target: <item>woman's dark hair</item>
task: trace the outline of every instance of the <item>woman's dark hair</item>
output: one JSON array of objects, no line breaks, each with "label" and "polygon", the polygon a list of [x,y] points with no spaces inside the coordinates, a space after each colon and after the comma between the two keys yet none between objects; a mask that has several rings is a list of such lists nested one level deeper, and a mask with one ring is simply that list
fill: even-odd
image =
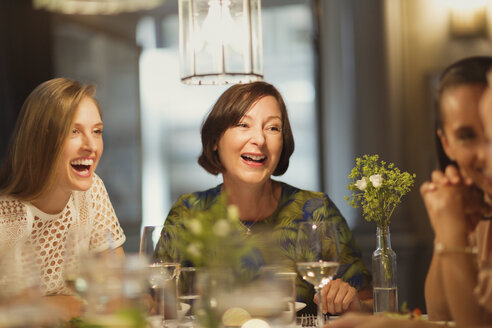
[{"label": "woman's dark hair", "polygon": [[442,171],[450,164],[457,165],[446,154],[443,147],[437,132],[438,131],[443,129],[443,115],[441,105],[442,98],[445,92],[452,88],[464,85],[480,85],[487,86],[487,74],[492,65],[492,57],[484,56],[475,56],[462,59],[450,65],[441,74],[435,96],[435,134],[439,167]]},{"label": "woman's dark hair", "polygon": [[210,173],[216,175],[225,171],[225,169],[220,161],[216,147],[221,137],[228,128],[237,124],[246,113],[262,98],[266,96],[273,96],[276,100],[280,108],[282,119],[282,128],[283,146],[281,155],[278,163],[273,175],[281,175],[286,172],[289,165],[289,159],[294,150],[294,141],[285,104],[282,97],[276,88],[271,84],[264,82],[254,82],[252,83],[235,85],[226,90],[219,98],[208,115],[202,126],[201,132],[202,146],[202,153],[198,159],[198,163],[206,170]]}]

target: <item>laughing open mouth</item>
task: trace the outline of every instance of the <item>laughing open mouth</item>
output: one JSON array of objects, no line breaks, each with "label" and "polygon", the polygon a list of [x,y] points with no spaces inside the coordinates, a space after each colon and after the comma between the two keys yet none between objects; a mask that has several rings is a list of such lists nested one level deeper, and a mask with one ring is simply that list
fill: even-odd
[{"label": "laughing open mouth", "polygon": [[70,163],[71,165],[77,172],[82,173],[87,173],[90,169],[93,164],[94,161],[91,159],[77,159],[79,160],[75,160]]},{"label": "laughing open mouth", "polygon": [[266,160],[266,156],[252,155],[248,154],[244,154],[240,156],[247,161],[251,161],[257,163],[262,163]]}]

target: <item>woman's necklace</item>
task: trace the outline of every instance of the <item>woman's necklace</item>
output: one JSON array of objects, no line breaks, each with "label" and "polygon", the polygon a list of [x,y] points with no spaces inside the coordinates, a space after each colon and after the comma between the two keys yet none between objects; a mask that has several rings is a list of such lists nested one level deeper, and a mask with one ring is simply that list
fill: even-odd
[{"label": "woman's necklace", "polygon": [[[252,229],[255,224],[259,221],[260,221],[258,218],[257,220],[251,221],[244,221],[240,220],[241,224],[246,228],[246,235],[249,236],[252,234]],[[250,224],[246,224],[246,222],[253,222]]]},{"label": "woman's necklace", "polygon": [[[255,224],[259,221],[261,221],[264,219],[257,219],[253,220],[250,220],[246,221],[240,220],[241,224],[246,228],[246,235],[248,236],[252,234],[252,229]],[[278,207],[278,204],[280,195],[276,195],[275,192],[272,192],[273,200],[277,207]],[[281,194],[281,190],[282,189],[278,190]]]}]

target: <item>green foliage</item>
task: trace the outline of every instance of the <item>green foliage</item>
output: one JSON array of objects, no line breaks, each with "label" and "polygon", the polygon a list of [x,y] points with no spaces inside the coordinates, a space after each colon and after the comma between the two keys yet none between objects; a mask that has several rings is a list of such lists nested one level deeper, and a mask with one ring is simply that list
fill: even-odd
[{"label": "green foliage", "polygon": [[[112,315],[120,321],[117,322],[125,322],[125,327],[138,328],[146,328],[148,324],[144,315],[140,309],[134,308],[128,308],[124,309],[120,309]],[[104,328],[108,326],[104,324],[93,323],[91,319],[76,317],[67,322],[61,323],[57,328]],[[115,325],[111,325],[112,328]]]},{"label": "green foliage", "polygon": [[402,172],[392,163],[387,163],[383,161],[379,161],[379,155],[365,156],[356,159],[356,165],[352,170],[349,176],[351,182],[347,187],[353,194],[349,197],[344,197],[347,202],[355,208],[362,207],[364,218],[368,221],[373,221],[380,227],[388,226],[390,222],[390,218],[395,208],[401,201],[402,197],[410,191],[414,184],[416,175],[406,172]]},{"label": "green foliage", "polygon": [[[221,316],[218,310],[213,294],[218,288],[219,283],[223,289],[226,285],[233,289],[230,285],[240,286],[248,283],[257,275],[259,266],[251,265],[255,260],[254,255],[259,243],[255,235],[248,235],[248,230],[241,222],[239,218],[239,212],[236,206],[227,206],[227,197],[224,192],[209,209],[192,211],[189,216],[180,218],[179,222],[164,226],[168,229],[176,229],[169,233],[174,236],[169,239],[177,242],[176,248],[180,255],[180,262],[198,268],[203,268],[202,273],[207,281],[204,288],[200,307],[197,311],[197,319],[199,326],[209,328],[221,326]],[[166,253],[173,253],[167,245]],[[245,266],[244,262],[250,264]]]},{"label": "green foliage", "polygon": [[239,274],[242,269],[241,259],[249,254],[254,247],[254,236],[248,236],[246,230],[248,229],[240,222],[238,209],[234,206],[227,206],[226,196],[222,195],[217,202],[205,211],[194,211],[190,217],[175,225],[178,243],[177,247],[181,255],[181,263],[187,262],[196,267],[203,267],[214,268],[224,266]]}]

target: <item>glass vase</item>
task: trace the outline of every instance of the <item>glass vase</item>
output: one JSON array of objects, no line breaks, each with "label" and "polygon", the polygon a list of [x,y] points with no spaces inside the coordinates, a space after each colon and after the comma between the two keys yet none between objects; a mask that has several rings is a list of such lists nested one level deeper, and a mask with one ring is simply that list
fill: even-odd
[{"label": "glass vase", "polygon": [[389,226],[383,226],[381,227],[377,227],[377,249],[373,252],[372,257],[373,288],[374,302],[374,313],[387,312],[398,312],[397,272],[397,258],[396,254],[391,247],[390,234]]}]

